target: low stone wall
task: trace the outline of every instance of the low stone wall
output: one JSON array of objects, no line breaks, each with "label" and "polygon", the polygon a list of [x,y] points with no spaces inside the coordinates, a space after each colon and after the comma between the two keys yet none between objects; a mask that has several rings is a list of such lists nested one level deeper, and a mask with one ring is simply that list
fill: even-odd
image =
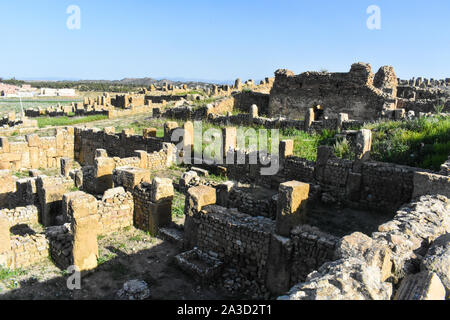
[{"label": "low stone wall", "polygon": [[102,199],[98,204],[98,209],[100,230],[99,234],[108,234],[113,232],[133,225],[133,221],[134,203],[132,194],[130,192],[126,192],[122,187],[111,189],[106,191]]},{"label": "low stone wall", "polygon": [[392,299],[394,291],[392,283],[398,283],[408,275],[416,274],[420,272],[421,261],[426,254],[431,243],[440,236],[449,233],[450,229],[449,201],[445,196],[435,195],[433,196],[424,196],[399,209],[394,219],[380,226],[377,232],[373,233],[371,238],[359,233],[355,233],[340,240],[337,246],[335,261],[326,263],[317,270],[308,275],[306,281],[291,288],[288,296],[279,297],[280,299],[301,300],[324,299],[342,300],[365,299],[383,300]]},{"label": "low stone wall", "polygon": [[103,131],[96,128],[92,129],[75,128],[75,159],[83,165],[94,165],[95,151],[98,149],[104,149],[110,157],[114,157],[125,158],[135,156],[135,150],[141,150],[147,152],[147,153],[158,152],[164,147],[162,139],[151,137],[147,137],[130,134],[127,132],[123,132],[119,134],[114,134],[114,128],[108,128]]},{"label": "low stone wall", "polygon": [[185,218],[191,220],[197,230],[196,235],[196,246],[203,251],[207,252],[211,251],[217,254],[219,259],[226,263],[230,263],[235,267],[244,275],[253,280],[256,280],[260,286],[264,286],[267,272],[266,266],[270,258],[269,253],[270,239],[275,227],[274,221],[266,218],[258,217],[254,217],[221,207],[213,205],[204,207],[201,212],[191,212]]},{"label": "low stone wall", "polygon": [[291,286],[301,281],[305,281],[306,277],[313,271],[316,270],[326,262],[334,260],[334,254],[337,243],[339,239],[336,237],[320,231],[319,229],[307,225],[303,225],[297,227],[291,231],[292,259],[291,265],[290,282],[289,280]]},{"label": "low stone wall", "polygon": [[414,187],[413,197],[418,197],[424,195],[440,194],[450,198],[450,176],[446,175],[441,175],[424,172],[415,172],[413,181]]},{"label": "low stone wall", "polygon": [[74,158],[74,131],[71,126],[66,129],[56,129],[56,135],[52,137],[40,137],[34,134],[26,136],[26,141],[22,142],[9,142],[7,138],[3,137],[0,138],[0,169],[12,169],[17,170],[23,168],[30,168],[34,169],[43,168],[59,168],[60,164],[60,159],[64,157]]},{"label": "low stone wall", "polygon": [[38,223],[38,208],[33,205],[23,207],[17,207],[13,209],[6,209],[0,210],[0,214],[7,218],[8,221],[11,227],[12,226],[20,224],[29,224],[33,225]]},{"label": "low stone wall", "polygon": [[18,236],[11,236],[11,260],[9,268],[13,269],[24,268],[30,266],[48,258],[49,252],[49,246],[48,241],[44,234],[34,234],[36,235]]}]

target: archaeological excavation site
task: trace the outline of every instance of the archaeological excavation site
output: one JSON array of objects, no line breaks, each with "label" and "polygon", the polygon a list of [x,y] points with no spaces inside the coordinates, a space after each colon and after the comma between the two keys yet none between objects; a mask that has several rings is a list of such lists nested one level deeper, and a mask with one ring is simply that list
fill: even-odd
[{"label": "archaeological excavation site", "polygon": [[399,79],[390,65],[374,71],[368,63],[353,63],[348,72],[334,73],[324,71],[296,74],[283,68],[261,82],[237,79],[233,85],[160,83],[138,88],[128,93],[104,92],[69,103],[10,112],[4,115],[0,132],[0,299],[237,300],[446,300],[450,293],[450,90],[450,79]]}]

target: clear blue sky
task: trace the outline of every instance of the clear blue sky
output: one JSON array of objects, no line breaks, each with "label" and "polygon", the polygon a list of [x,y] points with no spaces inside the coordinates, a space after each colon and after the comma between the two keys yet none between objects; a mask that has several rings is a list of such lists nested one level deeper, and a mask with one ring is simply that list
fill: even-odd
[{"label": "clear blue sky", "polygon": [[[376,71],[381,65],[393,65],[398,76],[405,78],[419,76],[439,78],[450,77],[450,0],[316,0],[186,0],[126,0],[1,0],[0,5],[0,77],[33,78],[44,78],[120,79],[126,77],[186,78],[220,80],[231,80],[237,77],[259,79],[272,75],[277,68],[287,68],[297,73],[311,70],[348,71],[354,61],[370,62]],[[381,30],[370,30],[366,27],[367,7],[374,4],[381,8]],[[77,4],[81,10],[81,30],[69,30],[66,26],[68,5]]]}]

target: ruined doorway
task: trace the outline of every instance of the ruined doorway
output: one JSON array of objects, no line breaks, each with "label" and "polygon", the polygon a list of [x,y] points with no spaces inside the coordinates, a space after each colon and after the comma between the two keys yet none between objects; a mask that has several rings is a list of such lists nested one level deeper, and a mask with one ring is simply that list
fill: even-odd
[{"label": "ruined doorway", "polygon": [[321,105],[317,105],[313,108],[314,116],[314,121],[318,121],[323,120],[324,116],[324,110],[322,106]]}]

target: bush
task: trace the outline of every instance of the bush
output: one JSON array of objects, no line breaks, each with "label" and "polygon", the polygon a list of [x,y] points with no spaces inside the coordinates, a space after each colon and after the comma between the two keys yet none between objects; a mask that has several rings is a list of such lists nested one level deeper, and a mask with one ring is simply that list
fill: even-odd
[{"label": "bush", "polygon": [[441,164],[447,159],[450,152],[450,116],[432,116],[434,117],[416,119],[409,121],[382,121],[364,126],[372,130],[373,136],[373,141],[371,154],[371,158],[377,161],[391,162],[404,165],[439,171]]}]

